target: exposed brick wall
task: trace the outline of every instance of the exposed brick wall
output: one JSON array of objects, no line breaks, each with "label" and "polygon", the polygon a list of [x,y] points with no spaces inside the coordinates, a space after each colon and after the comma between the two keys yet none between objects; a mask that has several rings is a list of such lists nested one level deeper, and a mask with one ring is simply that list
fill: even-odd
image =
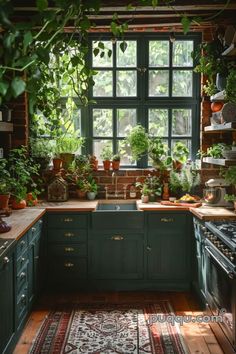
[{"label": "exposed brick wall", "polygon": [[9,108],[13,109],[12,110],[12,121],[14,125],[14,128],[12,136],[12,148],[19,147],[17,146],[23,145],[27,146],[28,145],[29,133],[29,115],[28,113],[27,94],[25,93],[21,95],[16,99],[9,104]]}]

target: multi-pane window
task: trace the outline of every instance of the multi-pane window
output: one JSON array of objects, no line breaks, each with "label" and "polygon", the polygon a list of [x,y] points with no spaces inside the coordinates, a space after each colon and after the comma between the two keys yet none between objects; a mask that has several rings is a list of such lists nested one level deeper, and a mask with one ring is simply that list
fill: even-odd
[{"label": "multi-pane window", "polygon": [[[120,152],[122,156],[121,164],[126,165],[136,164],[131,158],[129,149],[124,140],[131,128],[138,124],[144,125],[151,137],[162,137],[170,152],[176,142],[181,141],[187,145],[191,153],[189,157],[194,157],[198,148],[199,132],[199,79],[193,71],[194,64],[191,54],[200,39],[197,34],[185,36],[177,35],[173,44],[169,39],[168,34],[143,34],[138,36],[134,35],[127,36],[125,40],[127,48],[123,53],[121,41],[115,41],[108,38],[103,39],[93,36],[91,38],[91,66],[97,73],[94,77],[95,84],[90,91],[90,99],[97,101],[90,105],[85,114],[88,123],[87,135],[91,139],[87,146],[99,159],[102,147],[109,145],[114,153]],[[143,158],[141,163],[148,165],[148,159]],[[98,53],[97,47],[105,49]]]}]

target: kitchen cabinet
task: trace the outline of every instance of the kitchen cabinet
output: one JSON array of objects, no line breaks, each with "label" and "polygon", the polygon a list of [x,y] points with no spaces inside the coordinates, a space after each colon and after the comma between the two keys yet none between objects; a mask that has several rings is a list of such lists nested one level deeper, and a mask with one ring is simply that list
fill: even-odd
[{"label": "kitchen cabinet", "polygon": [[108,232],[107,231],[101,232],[93,232],[90,239],[89,256],[89,274],[92,279],[142,279],[144,275],[144,266],[143,243],[144,234],[140,232],[131,233],[130,230],[119,230]]},{"label": "kitchen cabinet", "polygon": [[85,212],[83,213],[69,212],[71,213],[49,213],[47,216],[47,265],[48,283],[58,284],[59,285],[76,286],[77,280],[86,279],[87,277],[87,237],[89,221],[89,214]]},{"label": "kitchen cabinet", "polygon": [[190,224],[190,216],[186,213],[176,211],[174,212],[148,212],[146,216],[147,220],[147,275],[148,279],[158,281],[163,288],[172,288],[176,290],[189,287],[190,269],[190,255],[191,249]]},{"label": "kitchen cabinet", "polygon": [[9,345],[14,334],[14,253],[15,252],[11,251],[6,254],[4,258],[1,259],[0,264],[0,284],[1,288],[0,293],[0,353],[6,353],[8,349],[8,345]]},{"label": "kitchen cabinet", "polygon": [[195,245],[193,254],[195,259],[195,266],[196,276],[194,280],[193,278],[193,283],[195,290],[199,296],[199,297],[203,304],[207,303],[206,302],[206,259],[204,245],[205,247],[205,241],[204,243],[205,238],[204,233],[206,229],[203,221],[201,221],[194,217],[193,220],[194,229]]}]

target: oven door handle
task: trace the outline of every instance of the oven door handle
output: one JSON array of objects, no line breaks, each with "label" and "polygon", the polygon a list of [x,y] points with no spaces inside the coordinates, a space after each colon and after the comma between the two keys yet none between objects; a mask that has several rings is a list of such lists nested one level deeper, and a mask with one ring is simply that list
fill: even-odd
[{"label": "oven door handle", "polygon": [[208,246],[205,246],[205,249],[209,254],[215,261],[223,270],[226,273],[230,279],[234,279],[235,278],[235,274],[234,272],[229,270],[227,267],[222,264],[212,252]]}]

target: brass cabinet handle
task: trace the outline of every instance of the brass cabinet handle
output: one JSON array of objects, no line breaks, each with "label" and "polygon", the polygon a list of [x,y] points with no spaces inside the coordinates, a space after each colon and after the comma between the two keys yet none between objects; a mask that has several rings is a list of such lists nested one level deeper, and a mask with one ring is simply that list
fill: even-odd
[{"label": "brass cabinet handle", "polygon": [[38,256],[35,256],[34,259],[37,260],[41,257]]},{"label": "brass cabinet handle", "polygon": [[67,237],[73,237],[76,235],[73,233],[67,232],[69,233],[65,233],[64,236]]},{"label": "brass cabinet handle", "polygon": [[10,261],[11,260],[7,257],[4,257],[3,260],[3,264],[8,264]]},{"label": "brass cabinet handle", "polygon": [[147,251],[151,252],[150,251],[152,250],[150,246],[147,246],[146,250],[147,248]]},{"label": "brass cabinet handle", "polygon": [[166,223],[170,222],[174,222],[174,219],[172,218],[161,218],[160,221],[162,222],[166,222]]},{"label": "brass cabinet handle", "polygon": [[42,224],[44,222],[41,220],[39,220],[39,224]]},{"label": "brass cabinet handle", "polygon": [[24,246],[26,242],[23,240],[21,241],[20,242],[20,246],[23,247]]},{"label": "brass cabinet handle", "polygon": [[74,252],[74,248],[72,247],[65,247],[64,250],[66,252]]},{"label": "brass cabinet handle", "polygon": [[64,267],[69,268],[75,267],[74,266],[74,264],[70,262],[66,262],[65,264],[64,262]]},{"label": "brass cabinet handle", "polygon": [[26,302],[26,295],[24,294],[23,293],[20,300],[23,304],[23,302]]},{"label": "brass cabinet handle", "polygon": [[73,218],[64,218],[64,222],[72,222],[73,220]]},{"label": "brass cabinet handle", "polygon": [[35,232],[37,230],[35,229],[37,228],[33,227],[31,228],[32,232]]},{"label": "brass cabinet handle", "polygon": [[111,240],[118,241],[124,240],[124,237],[120,235],[115,235],[111,237]]}]

